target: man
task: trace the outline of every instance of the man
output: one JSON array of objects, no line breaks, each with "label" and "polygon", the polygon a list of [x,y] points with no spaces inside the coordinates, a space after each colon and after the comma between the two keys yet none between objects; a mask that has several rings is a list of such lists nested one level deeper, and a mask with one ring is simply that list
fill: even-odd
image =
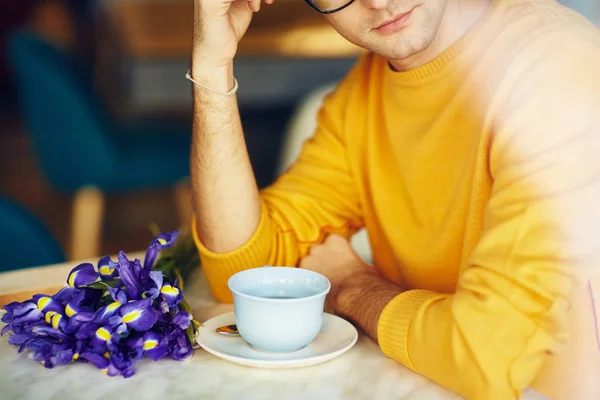
[{"label": "man", "polygon": [[[194,230],[203,266],[216,298],[230,302],[227,279],[238,270],[265,265],[299,266],[325,274],[333,284],[329,299],[336,312],[357,324],[378,343],[385,354],[426,377],[470,399],[513,399],[542,376],[540,371],[566,353],[572,357],[566,371],[582,377],[580,353],[596,351],[585,327],[586,347],[561,351],[561,346],[584,342],[566,339],[575,332],[567,310],[580,308],[573,301],[598,263],[600,213],[595,199],[600,194],[600,120],[600,35],[591,22],[550,0],[310,0],[342,36],[369,51],[325,101],[318,117],[318,128],[295,164],[269,188],[258,192],[247,153],[236,104],[233,62],[237,46],[261,0],[196,0],[195,31],[191,77],[194,81],[194,137],[191,162],[195,213]],[[346,239],[363,226],[368,229],[374,256],[374,268],[364,263],[352,251]],[[589,398],[582,379],[570,378],[578,393],[545,374],[556,391],[571,398]]]}]

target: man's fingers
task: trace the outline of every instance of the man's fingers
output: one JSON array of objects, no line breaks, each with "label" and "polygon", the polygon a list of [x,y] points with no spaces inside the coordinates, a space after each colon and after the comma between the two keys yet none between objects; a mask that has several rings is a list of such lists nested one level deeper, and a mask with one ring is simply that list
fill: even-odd
[{"label": "man's fingers", "polygon": [[[249,7],[253,12],[257,12],[260,11],[261,4],[261,0],[247,0],[248,2]],[[275,0],[264,0],[265,3],[270,5],[273,4],[274,4]]]},{"label": "man's fingers", "polygon": [[199,8],[201,14],[206,17],[223,16],[227,13],[232,3],[233,3],[237,0],[217,0],[219,1],[211,0],[200,0],[196,3]]},{"label": "man's fingers", "polygon": [[338,234],[330,234],[325,238],[324,243],[333,243],[348,242],[348,240],[344,237]]},{"label": "man's fingers", "polygon": [[298,263],[299,268],[304,269],[311,269],[311,258],[308,254],[307,256],[301,259],[299,265]]},{"label": "man's fingers", "polygon": [[318,248],[322,245],[314,245],[308,248],[307,256],[309,255],[313,255],[320,249]]},{"label": "man's fingers", "polygon": [[253,12],[257,12],[260,10],[261,0],[248,0],[248,3],[250,8]]}]

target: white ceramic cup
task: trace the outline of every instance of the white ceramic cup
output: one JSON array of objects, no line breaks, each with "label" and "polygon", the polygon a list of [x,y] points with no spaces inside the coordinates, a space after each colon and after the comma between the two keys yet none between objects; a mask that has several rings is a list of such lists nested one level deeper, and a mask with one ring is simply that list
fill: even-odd
[{"label": "white ceramic cup", "polygon": [[315,339],[321,329],[323,318],[325,298],[332,286],[326,277],[313,271],[288,267],[268,267],[248,269],[234,275],[228,280],[228,285],[233,294],[236,323],[239,333],[245,341],[257,350],[272,352],[292,352],[303,348]]}]

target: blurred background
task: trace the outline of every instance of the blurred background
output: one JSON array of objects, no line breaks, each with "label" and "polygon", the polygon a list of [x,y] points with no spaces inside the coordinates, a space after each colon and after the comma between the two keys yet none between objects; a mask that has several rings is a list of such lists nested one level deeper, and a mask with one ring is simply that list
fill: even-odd
[{"label": "blurred background", "polygon": [[[156,224],[164,231],[189,225],[188,161],[192,119],[191,85],[184,77],[190,63],[193,11],[192,0],[4,0],[0,20],[0,250],[0,271],[9,269],[129,251],[144,249],[153,236],[148,226]],[[257,13],[239,48],[235,74],[240,84],[238,98],[250,155],[260,188],[268,185],[295,156],[303,139],[312,133],[313,125],[300,122],[317,111],[322,96],[345,75],[362,51],[342,39],[320,15],[300,0],[281,0]],[[597,22],[600,8],[597,0],[565,0],[566,4]]]},{"label": "blurred background", "polygon": [[[192,114],[191,84],[184,78],[190,64],[193,22],[193,2],[189,0],[4,0],[0,21],[0,166],[0,236],[3,244],[0,248],[0,269],[112,254],[120,250],[132,251],[145,248],[153,236],[148,226],[155,223],[162,230],[171,230],[189,224],[189,195],[187,183]],[[290,130],[291,118],[305,96],[314,90],[335,83],[344,76],[360,52],[331,29],[323,18],[302,1],[285,0],[257,14],[240,46],[235,73],[240,85],[238,97],[250,155],[260,188],[270,184],[281,166],[285,134]]]}]

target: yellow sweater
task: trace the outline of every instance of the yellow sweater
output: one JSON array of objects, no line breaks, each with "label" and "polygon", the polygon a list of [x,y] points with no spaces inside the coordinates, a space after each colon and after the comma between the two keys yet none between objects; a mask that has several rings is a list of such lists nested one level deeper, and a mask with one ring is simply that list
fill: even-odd
[{"label": "yellow sweater", "polygon": [[219,300],[232,301],[226,281],[234,272],[264,265],[296,266],[308,249],[333,231],[348,237],[363,225],[369,232],[376,268],[389,280],[409,289],[386,306],[377,327],[380,347],[385,354],[442,385],[471,399],[512,399],[533,382],[544,363],[559,349],[567,332],[565,321],[578,268],[596,266],[600,222],[590,195],[599,193],[600,155],[598,114],[600,109],[600,36],[593,24],[550,0],[498,0],[466,35],[429,64],[407,72],[393,72],[383,58],[370,54],[361,59],[332,95],[328,96],[318,118],[318,128],[313,138],[305,143],[300,159],[270,187],[262,191],[262,218],[254,235],[242,248],[227,254],[213,254],[195,237],[212,291]]}]

